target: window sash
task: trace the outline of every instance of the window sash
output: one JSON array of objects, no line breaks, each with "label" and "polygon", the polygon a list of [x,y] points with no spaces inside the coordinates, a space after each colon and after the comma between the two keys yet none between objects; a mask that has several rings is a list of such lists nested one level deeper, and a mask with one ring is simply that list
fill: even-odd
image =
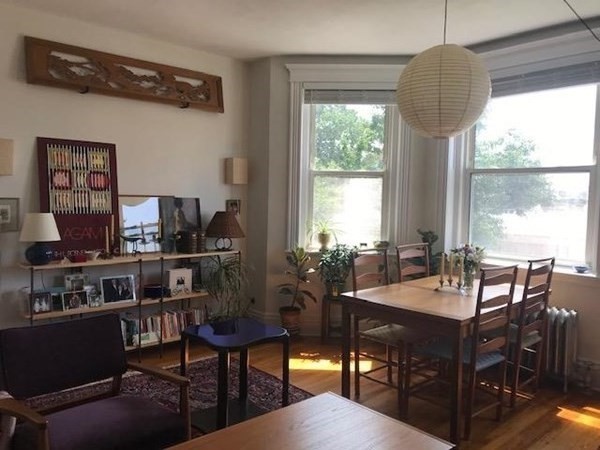
[{"label": "window sash", "polygon": [[[308,166],[308,181],[307,185],[308,195],[304,218],[305,217],[307,224],[312,224],[315,218],[313,217],[314,205],[315,182],[316,178],[360,179],[367,178],[382,179],[382,188],[380,228],[380,238],[386,235],[387,208],[385,200],[388,196],[389,183],[387,182],[389,170],[388,164],[389,158],[389,149],[390,145],[389,138],[389,116],[392,115],[389,107],[385,107],[384,132],[383,159],[383,166],[382,170],[354,170],[350,171],[346,170],[331,170],[313,169],[311,162],[311,155],[315,152],[316,124],[316,108],[313,107],[305,108],[308,112],[307,116],[310,121],[310,125],[306,127],[309,131],[306,136],[309,149],[307,162]],[[373,102],[357,103],[354,98],[349,102],[322,102],[322,104],[382,104]],[[316,104],[319,102],[311,102],[304,105],[311,105]],[[326,92],[321,90],[311,92]],[[355,93],[360,91],[345,91]],[[380,91],[365,91],[368,92],[382,92]],[[344,92],[342,89],[335,92]]]},{"label": "window sash", "polygon": [[[455,240],[458,236],[458,242],[465,242],[470,239],[471,221],[471,199],[472,179],[474,175],[548,174],[589,173],[587,230],[586,241],[585,262],[592,265],[592,269],[597,273],[600,269],[600,243],[599,239],[600,215],[600,186],[599,182],[600,176],[600,165],[598,156],[600,152],[600,85],[597,90],[596,101],[596,117],[594,141],[594,164],[575,166],[508,168],[475,168],[474,163],[476,147],[475,136],[475,127],[457,139],[459,152],[464,151],[467,156],[463,170],[464,175],[462,193],[462,215],[464,224],[461,229],[462,233],[453,232]],[[508,92],[504,95],[532,92],[531,89],[526,91]],[[561,88],[567,85],[562,84],[548,87],[543,89]],[[600,67],[600,62],[595,62],[594,67]],[[557,265],[561,266],[561,261],[557,261]]]},{"label": "window sash", "polygon": [[600,83],[600,61],[593,61],[580,64],[548,69],[517,75],[495,79],[492,82],[492,97],[498,97],[538,91],[545,90],[555,89],[563,87]]}]

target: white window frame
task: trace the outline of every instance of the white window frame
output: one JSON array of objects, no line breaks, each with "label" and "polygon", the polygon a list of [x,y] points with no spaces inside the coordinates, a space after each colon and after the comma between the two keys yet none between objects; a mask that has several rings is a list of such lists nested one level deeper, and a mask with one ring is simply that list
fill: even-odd
[{"label": "white window frame", "polygon": [[[311,210],[309,189],[310,175],[308,143],[310,134],[307,125],[307,112],[303,110],[305,89],[330,89],[395,90],[399,75],[404,66],[398,65],[354,64],[286,64],[290,74],[290,156],[289,162],[288,212],[286,245],[290,248],[296,245],[304,245],[308,233],[307,222]],[[386,115],[386,146],[388,156],[385,161],[382,209],[382,238],[391,242],[401,242],[406,240],[408,235],[407,224],[409,171],[410,167],[410,141],[411,131],[405,123],[400,121],[398,108],[394,106],[386,110],[391,112]]]},{"label": "white window frame", "polygon": [[[600,61],[600,52],[587,31],[563,37],[559,37],[516,46],[515,48],[498,50],[482,55],[490,71],[492,79],[500,78],[594,61]],[[447,164],[447,185],[445,233],[446,250],[454,243],[468,242],[469,238],[470,188],[471,174],[485,172],[490,169],[474,169],[475,132],[474,127],[465,133],[450,140]],[[597,99],[593,165],[587,166],[552,168],[542,168],[540,172],[567,173],[586,171],[590,174],[588,205],[588,217],[586,243],[586,259],[591,265],[592,271],[598,276],[600,265],[600,240],[599,235],[600,217],[600,93]],[[514,173],[518,170],[506,170]]]}]

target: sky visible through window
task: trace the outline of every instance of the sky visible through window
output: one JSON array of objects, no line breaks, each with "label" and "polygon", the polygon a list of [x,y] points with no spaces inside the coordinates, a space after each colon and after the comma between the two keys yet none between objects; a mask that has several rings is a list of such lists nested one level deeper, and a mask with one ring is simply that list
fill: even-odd
[{"label": "sky visible through window", "polygon": [[[492,99],[481,119],[485,126],[477,128],[477,146],[506,136],[510,133],[520,136],[520,142],[529,141],[534,147],[529,159],[541,167],[582,166],[593,164],[596,97],[596,85],[586,85],[510,96]],[[496,210],[497,215],[501,220],[503,231],[501,238],[491,236],[488,242],[484,242],[490,255],[512,258],[531,258],[555,256],[565,264],[584,263],[587,225],[589,180],[588,173],[542,175],[553,194],[550,201],[519,212]],[[524,176],[506,175],[476,175],[473,183],[474,189],[487,178],[489,183],[504,186],[511,186],[516,191],[523,188],[522,195],[534,197],[537,192],[529,191]],[[472,209],[472,220],[477,220],[477,211]]]}]

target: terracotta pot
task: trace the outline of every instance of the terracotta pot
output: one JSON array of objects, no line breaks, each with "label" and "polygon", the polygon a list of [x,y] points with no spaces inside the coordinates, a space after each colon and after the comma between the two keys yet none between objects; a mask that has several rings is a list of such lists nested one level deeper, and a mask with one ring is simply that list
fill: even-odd
[{"label": "terracotta pot", "polygon": [[279,309],[281,320],[282,327],[287,329],[288,333],[291,335],[298,335],[300,332],[300,315],[301,311],[300,308],[294,307],[283,307]]}]

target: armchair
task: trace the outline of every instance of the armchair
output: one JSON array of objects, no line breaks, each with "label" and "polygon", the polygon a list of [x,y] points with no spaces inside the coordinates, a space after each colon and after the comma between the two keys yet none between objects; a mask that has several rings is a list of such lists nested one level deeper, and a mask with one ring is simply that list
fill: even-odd
[{"label": "armchair", "polygon": [[[17,417],[18,421],[12,439],[12,449],[104,450],[161,449],[190,438],[189,379],[162,369],[128,362],[125,353],[119,316],[114,313],[84,319],[53,323],[37,326],[0,330],[0,388],[14,398],[0,398],[0,414]],[[150,374],[180,386],[180,411],[175,413],[147,398],[120,395],[121,377],[130,369]],[[105,392],[38,411],[29,408],[23,401],[29,398],[112,378],[112,382]]]}]

